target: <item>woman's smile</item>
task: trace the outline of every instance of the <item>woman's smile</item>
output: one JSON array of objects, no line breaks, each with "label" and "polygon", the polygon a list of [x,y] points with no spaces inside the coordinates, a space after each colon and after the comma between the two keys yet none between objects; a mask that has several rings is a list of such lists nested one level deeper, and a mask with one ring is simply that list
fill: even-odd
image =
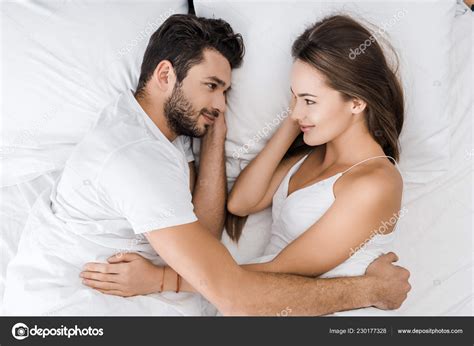
[{"label": "woman's smile", "polygon": [[302,132],[307,132],[311,130],[316,126],[314,125],[300,125],[300,128]]}]

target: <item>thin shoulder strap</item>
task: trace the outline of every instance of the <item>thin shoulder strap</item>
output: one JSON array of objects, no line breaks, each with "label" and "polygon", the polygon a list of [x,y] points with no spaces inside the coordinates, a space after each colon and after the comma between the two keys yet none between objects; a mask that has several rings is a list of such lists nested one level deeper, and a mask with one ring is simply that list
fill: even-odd
[{"label": "thin shoulder strap", "polygon": [[347,172],[351,169],[364,162],[377,158],[388,158],[392,160],[397,168],[398,169],[399,169],[398,165],[396,161],[393,157],[389,156],[381,155],[382,156],[377,156],[368,158],[357,163],[352,166],[346,170],[341,173],[341,174],[345,174]]}]

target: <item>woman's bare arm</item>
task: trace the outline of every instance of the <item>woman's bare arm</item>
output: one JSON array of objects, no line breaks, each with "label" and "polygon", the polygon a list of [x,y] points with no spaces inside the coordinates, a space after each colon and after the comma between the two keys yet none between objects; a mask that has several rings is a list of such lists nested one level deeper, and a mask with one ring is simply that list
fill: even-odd
[{"label": "woman's bare arm", "polygon": [[387,178],[388,175],[378,172],[362,176],[347,178],[334,203],[320,219],[299,237],[292,242],[285,248],[270,262],[245,266],[246,270],[297,274],[308,276],[318,276],[334,268],[349,258],[359,246],[371,238],[384,222],[388,223],[391,218],[397,215],[400,209],[402,184],[401,180]]},{"label": "woman's bare arm", "polygon": [[230,212],[239,216],[245,216],[264,209],[271,205],[272,198],[281,181],[291,167],[299,158],[295,157],[282,161],[282,159],[292,143],[300,132],[299,126],[291,119],[287,117],[263,149],[240,174],[236,181],[228,198],[227,207]]},{"label": "woman's bare arm", "polygon": [[[346,260],[354,253],[356,248],[368,240],[385,220],[386,224],[390,218],[397,214],[400,208],[401,190],[402,186],[396,183],[394,179],[388,180],[386,175],[375,173],[352,179],[347,179],[336,200],[328,210],[317,222],[280,252],[272,261],[267,262],[242,265],[243,269],[258,272],[267,272],[302,275],[310,277],[316,277],[334,268]],[[192,287],[185,282],[183,289],[193,291]]]}]

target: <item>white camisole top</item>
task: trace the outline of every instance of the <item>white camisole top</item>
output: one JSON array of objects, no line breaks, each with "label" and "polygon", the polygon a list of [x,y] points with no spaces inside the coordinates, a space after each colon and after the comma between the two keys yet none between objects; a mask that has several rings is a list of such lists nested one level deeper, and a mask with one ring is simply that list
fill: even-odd
[{"label": "white camisole top", "polygon": [[[344,171],[308,186],[295,191],[287,197],[290,178],[302,164],[309,154],[307,154],[292,167],[282,181],[273,198],[272,213],[273,221],[270,242],[266,248],[263,256],[253,261],[260,263],[270,261],[284,248],[312,226],[329,208],[334,201],[333,187],[338,178],[356,166],[369,160],[386,157],[393,160],[398,170],[399,168],[394,158],[387,156],[377,156],[366,159],[356,164]],[[320,276],[325,277],[358,276],[364,274],[366,269],[371,262],[381,255],[389,251],[389,245],[394,239],[396,232],[396,225],[392,232],[385,235],[380,232],[373,232],[367,241],[345,261],[336,267]]]}]

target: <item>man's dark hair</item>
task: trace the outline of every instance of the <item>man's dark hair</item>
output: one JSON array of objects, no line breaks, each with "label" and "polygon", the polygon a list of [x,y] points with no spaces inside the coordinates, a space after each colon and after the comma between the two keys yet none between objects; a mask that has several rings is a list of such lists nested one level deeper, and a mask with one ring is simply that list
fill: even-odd
[{"label": "man's dark hair", "polygon": [[203,53],[205,49],[211,49],[220,53],[229,61],[231,68],[236,68],[241,65],[244,53],[244,48],[242,36],[233,32],[233,30],[229,24],[221,19],[211,19],[200,17],[193,15],[176,14],[169,17],[158,29],[151,37],[143,58],[141,69],[141,73],[137,87],[136,94],[138,95],[144,91],[144,86],[152,76],[154,71],[159,63],[164,60],[169,60],[173,66],[179,84],[185,78],[189,69],[203,60]]}]

